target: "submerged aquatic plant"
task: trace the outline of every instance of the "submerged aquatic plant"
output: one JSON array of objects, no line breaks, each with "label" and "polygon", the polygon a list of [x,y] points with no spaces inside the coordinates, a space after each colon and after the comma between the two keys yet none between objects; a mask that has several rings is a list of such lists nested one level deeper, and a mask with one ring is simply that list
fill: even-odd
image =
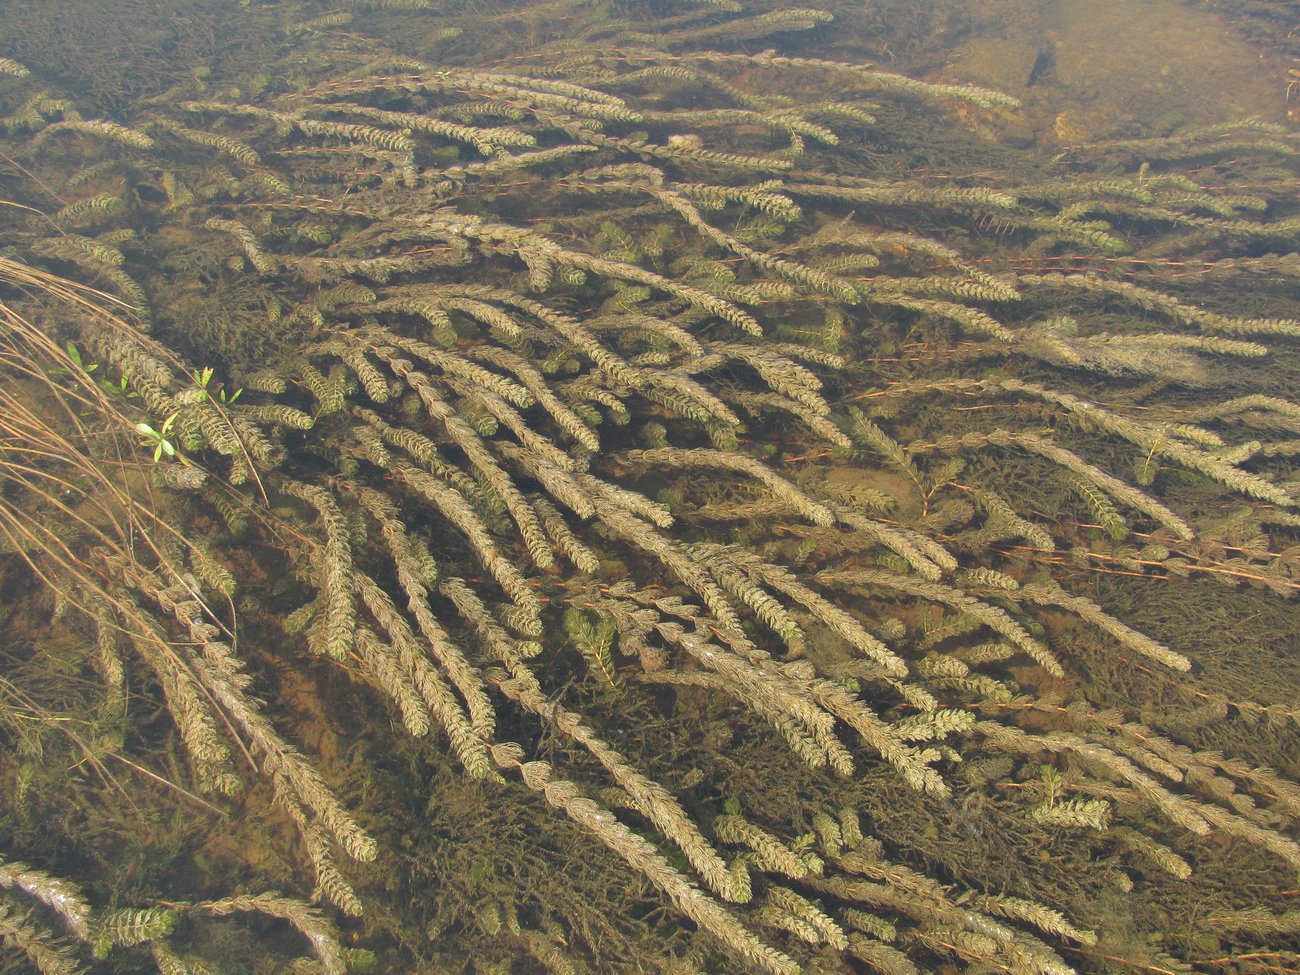
[{"label": "submerged aquatic plant", "polygon": [[[1286,776],[1201,742],[1185,711],[1294,725],[1284,694],[1219,687],[1196,672],[1216,665],[1126,619],[1101,570],[1199,598],[1217,577],[1271,607],[1295,593],[1297,405],[1283,396],[1300,324],[1265,306],[1300,225],[1285,199],[1295,140],[1254,121],[1140,142],[1075,147],[1052,163],[977,181],[933,168],[933,160],[975,151],[961,120],[994,124],[1008,97],[817,58],[738,51],[744,41],[826,23],[825,13],[688,6],[650,22],[603,20],[500,62],[460,66],[408,56],[382,37],[429,4],[275,5],[288,47],[284,75],[217,87],[205,76],[119,120],[92,119],[18,70],[1,91],[17,207],[6,207],[3,505],[9,586],[24,594],[18,651],[6,664],[6,733],[22,743],[5,775],[57,778],[41,742],[71,713],[88,723],[69,752],[129,764],[157,807],[224,809],[248,856],[175,825],[170,858],[234,863],[262,889],[301,881],[280,854],[305,852],[319,901],[341,911],[394,968],[429,959],[474,969],[526,959],[549,970],[915,971],[945,962],[1022,973],[1198,959],[1201,942],[1126,927],[1136,906],[1218,898],[1208,929],[1246,949],[1290,928],[1280,893],[1241,896],[1214,875],[1224,840],[1277,892],[1300,859],[1290,828],[1300,791]],[[288,923],[327,973],[357,961],[312,907],[277,894],[232,892],[219,871],[179,882],[147,839],[140,871],[61,901],[28,790],[6,813],[6,858],[0,862],[0,933],[47,972],[107,954],[168,970],[220,962],[213,919],[248,911]],[[40,798],[69,822],[88,815],[80,788]],[[1145,708],[1118,696],[1135,681],[1173,702]],[[1258,314],[1233,304],[1243,280],[1260,281]],[[1206,272],[1194,281],[1164,273],[1186,253]],[[52,622],[25,581],[34,576],[55,595]],[[94,816],[111,849],[128,827]],[[1196,182],[1178,164],[1190,157],[1215,179]],[[607,913],[587,892],[625,891]],[[903,175],[923,145],[930,173]],[[455,35],[435,17],[426,44]]]}]

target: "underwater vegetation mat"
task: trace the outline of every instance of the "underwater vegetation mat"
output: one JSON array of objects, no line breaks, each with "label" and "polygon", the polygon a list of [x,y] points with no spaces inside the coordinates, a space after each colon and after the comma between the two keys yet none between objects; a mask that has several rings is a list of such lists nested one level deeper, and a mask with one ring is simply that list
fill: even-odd
[{"label": "underwater vegetation mat", "polygon": [[206,74],[99,119],[16,60],[0,60],[5,244],[0,270],[0,538],[4,543],[0,933],[12,957],[43,971],[796,971],[1284,970],[1295,967],[1296,629],[1288,609],[1300,584],[1297,369],[1295,136],[1259,121],[1205,126],[1152,139],[1068,147],[1050,160],[982,141],[1013,104],[1001,94],[759,47],[826,27],[824,13],[695,3],[592,21],[582,5],[548,3],[524,13],[565,22],[566,36],[472,58],[466,39],[501,11],[390,3],[255,5],[280,23],[281,58],[253,77],[210,86]]}]

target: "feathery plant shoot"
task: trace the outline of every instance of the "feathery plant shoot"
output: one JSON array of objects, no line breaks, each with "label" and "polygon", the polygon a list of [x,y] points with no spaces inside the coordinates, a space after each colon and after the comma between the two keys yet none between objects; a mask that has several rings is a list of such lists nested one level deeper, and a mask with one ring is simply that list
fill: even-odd
[{"label": "feathery plant shoot", "polygon": [[1292,276],[1299,229],[1295,135],[1256,120],[1042,154],[980,139],[1018,111],[1008,95],[812,55],[829,12],[734,3],[477,5],[261,0],[214,12],[229,36],[275,38],[279,58],[159,67],[159,82],[85,103],[40,64],[35,34],[0,51],[0,328],[0,667],[0,944],[5,964],[43,971],[883,972],[1295,971],[1299,867],[1293,600],[1300,585],[1300,410]]}]

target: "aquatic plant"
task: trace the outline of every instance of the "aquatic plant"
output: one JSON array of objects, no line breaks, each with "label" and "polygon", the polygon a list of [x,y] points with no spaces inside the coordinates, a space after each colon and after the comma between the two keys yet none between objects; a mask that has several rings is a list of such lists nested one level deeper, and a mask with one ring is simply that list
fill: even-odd
[{"label": "aquatic plant", "polygon": [[[390,958],[504,968],[523,958],[547,970],[916,971],[954,960],[972,969],[1042,973],[1122,959],[1166,970],[1207,947],[1175,932],[1130,931],[1135,906],[1217,897],[1207,928],[1243,954],[1294,928],[1280,893],[1242,896],[1214,873],[1231,856],[1279,893],[1300,860],[1290,828],[1300,788],[1265,765],[1206,745],[1187,713],[1294,726],[1285,692],[1238,693],[1201,676],[1217,664],[1149,634],[1107,572],[1200,599],[1216,579],[1271,607],[1296,591],[1296,404],[1285,398],[1300,324],[1269,306],[1300,225],[1288,200],[1295,139],[1257,121],[1087,147],[976,181],[936,167],[970,152],[1032,162],[968,136],[1014,106],[1005,95],[806,56],[739,52],[742,42],[825,24],[825,13],[688,5],[648,22],[599,20],[499,62],[458,66],[397,51],[382,25],[419,23],[427,4],[276,4],[288,50],[282,75],[216,86],[205,75],[117,120],[90,118],[15,62],[1,94],[14,187],[6,216],[3,503],[7,587],[24,595],[3,713],[13,781],[69,782],[64,756],[97,768],[119,763],[177,825],[138,842],[139,877],[99,882],[93,898],[64,878],[33,808],[94,823],[81,850],[120,846],[122,810],[87,811],[87,787],[22,788],[4,818],[0,933],[46,972],[94,955],[171,971],[221,962],[213,919],[244,912],[288,923],[327,973],[360,961],[313,907],[266,891],[302,880],[280,856],[305,853],[321,901]],[[244,859],[187,824],[198,805],[228,813]],[[162,861],[239,863],[186,882]],[[321,745],[311,757],[295,746],[292,725]],[[1250,311],[1239,308],[1242,281],[1259,282]],[[457,36],[435,17],[426,44]]]}]

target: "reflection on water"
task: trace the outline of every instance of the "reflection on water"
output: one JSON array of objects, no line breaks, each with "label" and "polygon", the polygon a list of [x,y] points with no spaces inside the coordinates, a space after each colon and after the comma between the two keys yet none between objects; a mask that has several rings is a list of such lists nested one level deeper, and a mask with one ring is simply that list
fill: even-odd
[{"label": "reflection on water", "polygon": [[1286,3],[1241,4],[1179,0],[991,0],[983,3],[844,5],[835,9],[841,23],[851,26],[829,44],[830,50],[945,80],[982,83],[1014,94],[1024,102],[1027,123],[1039,137],[1064,141],[1166,133],[1181,126],[1244,117],[1284,120],[1296,97],[1287,98],[1288,69],[1300,68],[1300,38],[1294,6]]},{"label": "reflection on water", "polygon": [[1005,88],[1023,98],[1038,130],[1065,142],[1165,133],[1191,124],[1253,116],[1274,120],[1283,116],[1284,90],[1278,85],[1278,69],[1230,28],[1225,14],[1196,9],[1178,0],[1086,0],[1062,0],[1047,3],[981,4],[989,17],[1001,6],[1001,36],[993,32],[958,45],[952,55],[952,73]]}]

